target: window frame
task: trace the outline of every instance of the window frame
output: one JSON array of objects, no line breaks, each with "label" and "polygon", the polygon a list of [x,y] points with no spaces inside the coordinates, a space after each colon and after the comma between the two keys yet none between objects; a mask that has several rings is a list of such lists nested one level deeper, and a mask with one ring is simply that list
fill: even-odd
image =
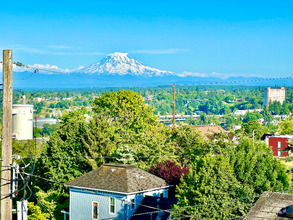
[{"label": "window frame", "polygon": [[281,141],[278,141],[278,149],[281,149]]},{"label": "window frame", "polygon": [[[110,197],[109,200],[109,213],[111,214],[115,214],[116,212],[116,207],[115,206],[116,202],[115,197]],[[114,211],[113,209],[113,213],[111,209],[113,206]],[[113,200],[113,204],[111,203]]]},{"label": "window frame", "polygon": [[[92,201],[92,219],[100,219],[99,218],[99,203],[96,201]],[[97,205],[97,217],[95,218],[94,215],[94,206],[95,202]]]}]

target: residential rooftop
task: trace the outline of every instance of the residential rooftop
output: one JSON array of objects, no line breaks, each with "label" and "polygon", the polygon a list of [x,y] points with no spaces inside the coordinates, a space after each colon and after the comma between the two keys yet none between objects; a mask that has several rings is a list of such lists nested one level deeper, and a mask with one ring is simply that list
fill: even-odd
[{"label": "residential rooftop", "polygon": [[166,181],[154,175],[140,169],[132,165],[122,164],[104,164],[98,168],[83,175],[67,183],[66,182],[66,186],[77,188],[110,191],[124,193],[126,194],[131,193],[148,190],[160,188],[165,188],[169,187]]},{"label": "residential rooftop", "polygon": [[282,193],[272,192],[264,192],[255,204],[251,209],[244,219],[247,220],[262,220],[267,219],[286,220],[293,219],[292,217],[287,217],[286,212],[290,205],[293,204],[293,194]]},{"label": "residential rooftop", "polygon": [[229,132],[227,131],[221,127],[219,126],[196,126],[194,127],[200,131],[202,136],[206,138],[204,139],[212,139],[213,134],[216,133],[225,133]]}]

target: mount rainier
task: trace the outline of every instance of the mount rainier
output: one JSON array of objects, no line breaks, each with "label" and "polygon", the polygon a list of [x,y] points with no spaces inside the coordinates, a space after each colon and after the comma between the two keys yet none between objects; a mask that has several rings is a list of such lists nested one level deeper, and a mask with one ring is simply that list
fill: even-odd
[{"label": "mount rainier", "polygon": [[119,74],[117,75],[123,76],[128,74],[136,76],[148,76],[150,77],[155,76],[176,75],[175,73],[168,71],[159,70],[145,65],[141,62],[134,59],[127,53],[124,53],[117,52],[110,54],[103,58],[100,62],[93,64],[88,67],[82,68],[72,72],[79,73],[83,73],[92,75],[95,74],[99,75],[102,74],[114,75]]},{"label": "mount rainier", "polygon": [[[99,62],[86,67],[81,67],[74,70],[62,70],[55,66],[46,65],[46,66],[38,64],[32,67],[40,68],[40,74],[32,74],[33,69],[27,71],[24,69],[14,68],[14,88],[21,88],[47,89],[56,88],[60,89],[73,88],[90,88],[113,87],[125,87],[142,85],[143,86],[153,86],[175,84],[181,84],[192,85],[218,82],[220,84],[225,81],[256,80],[262,78],[254,77],[247,78],[241,77],[232,77],[224,80],[216,77],[203,77],[196,74],[186,72],[180,73],[176,73],[169,71],[160,70],[146,65],[141,62],[134,59],[126,53],[115,52],[106,56]],[[241,85],[268,85],[275,82],[255,82],[241,83]],[[288,85],[289,81],[283,82],[282,80],[277,83]],[[49,71],[42,71],[41,69],[45,69]],[[56,72],[61,72],[64,74],[59,74]],[[24,81],[19,79],[26,79]]]}]

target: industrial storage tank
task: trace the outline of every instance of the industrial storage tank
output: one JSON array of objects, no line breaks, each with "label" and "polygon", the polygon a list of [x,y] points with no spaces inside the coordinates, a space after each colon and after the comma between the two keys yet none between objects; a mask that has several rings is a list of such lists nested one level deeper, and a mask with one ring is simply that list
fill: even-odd
[{"label": "industrial storage tank", "polygon": [[26,140],[33,139],[33,105],[19,104],[13,104],[12,108],[14,109],[12,110],[13,116],[13,121],[12,130],[13,136],[15,139],[22,140]]}]

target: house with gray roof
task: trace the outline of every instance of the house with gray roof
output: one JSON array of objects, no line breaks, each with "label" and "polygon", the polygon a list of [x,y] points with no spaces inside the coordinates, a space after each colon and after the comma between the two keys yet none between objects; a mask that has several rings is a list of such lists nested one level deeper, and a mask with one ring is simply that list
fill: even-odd
[{"label": "house with gray roof", "polygon": [[65,184],[70,190],[70,206],[69,210],[70,216],[70,220],[106,219],[108,218],[129,220],[145,197],[150,196],[167,198],[169,186],[166,181],[158,177],[140,169],[132,165],[122,164],[104,164],[98,168],[75,179]]},{"label": "house with gray roof", "polygon": [[266,219],[286,220],[293,219],[293,206],[291,206],[293,203],[293,194],[282,193],[272,192],[264,192],[245,217],[244,219],[247,220],[262,220]]}]

